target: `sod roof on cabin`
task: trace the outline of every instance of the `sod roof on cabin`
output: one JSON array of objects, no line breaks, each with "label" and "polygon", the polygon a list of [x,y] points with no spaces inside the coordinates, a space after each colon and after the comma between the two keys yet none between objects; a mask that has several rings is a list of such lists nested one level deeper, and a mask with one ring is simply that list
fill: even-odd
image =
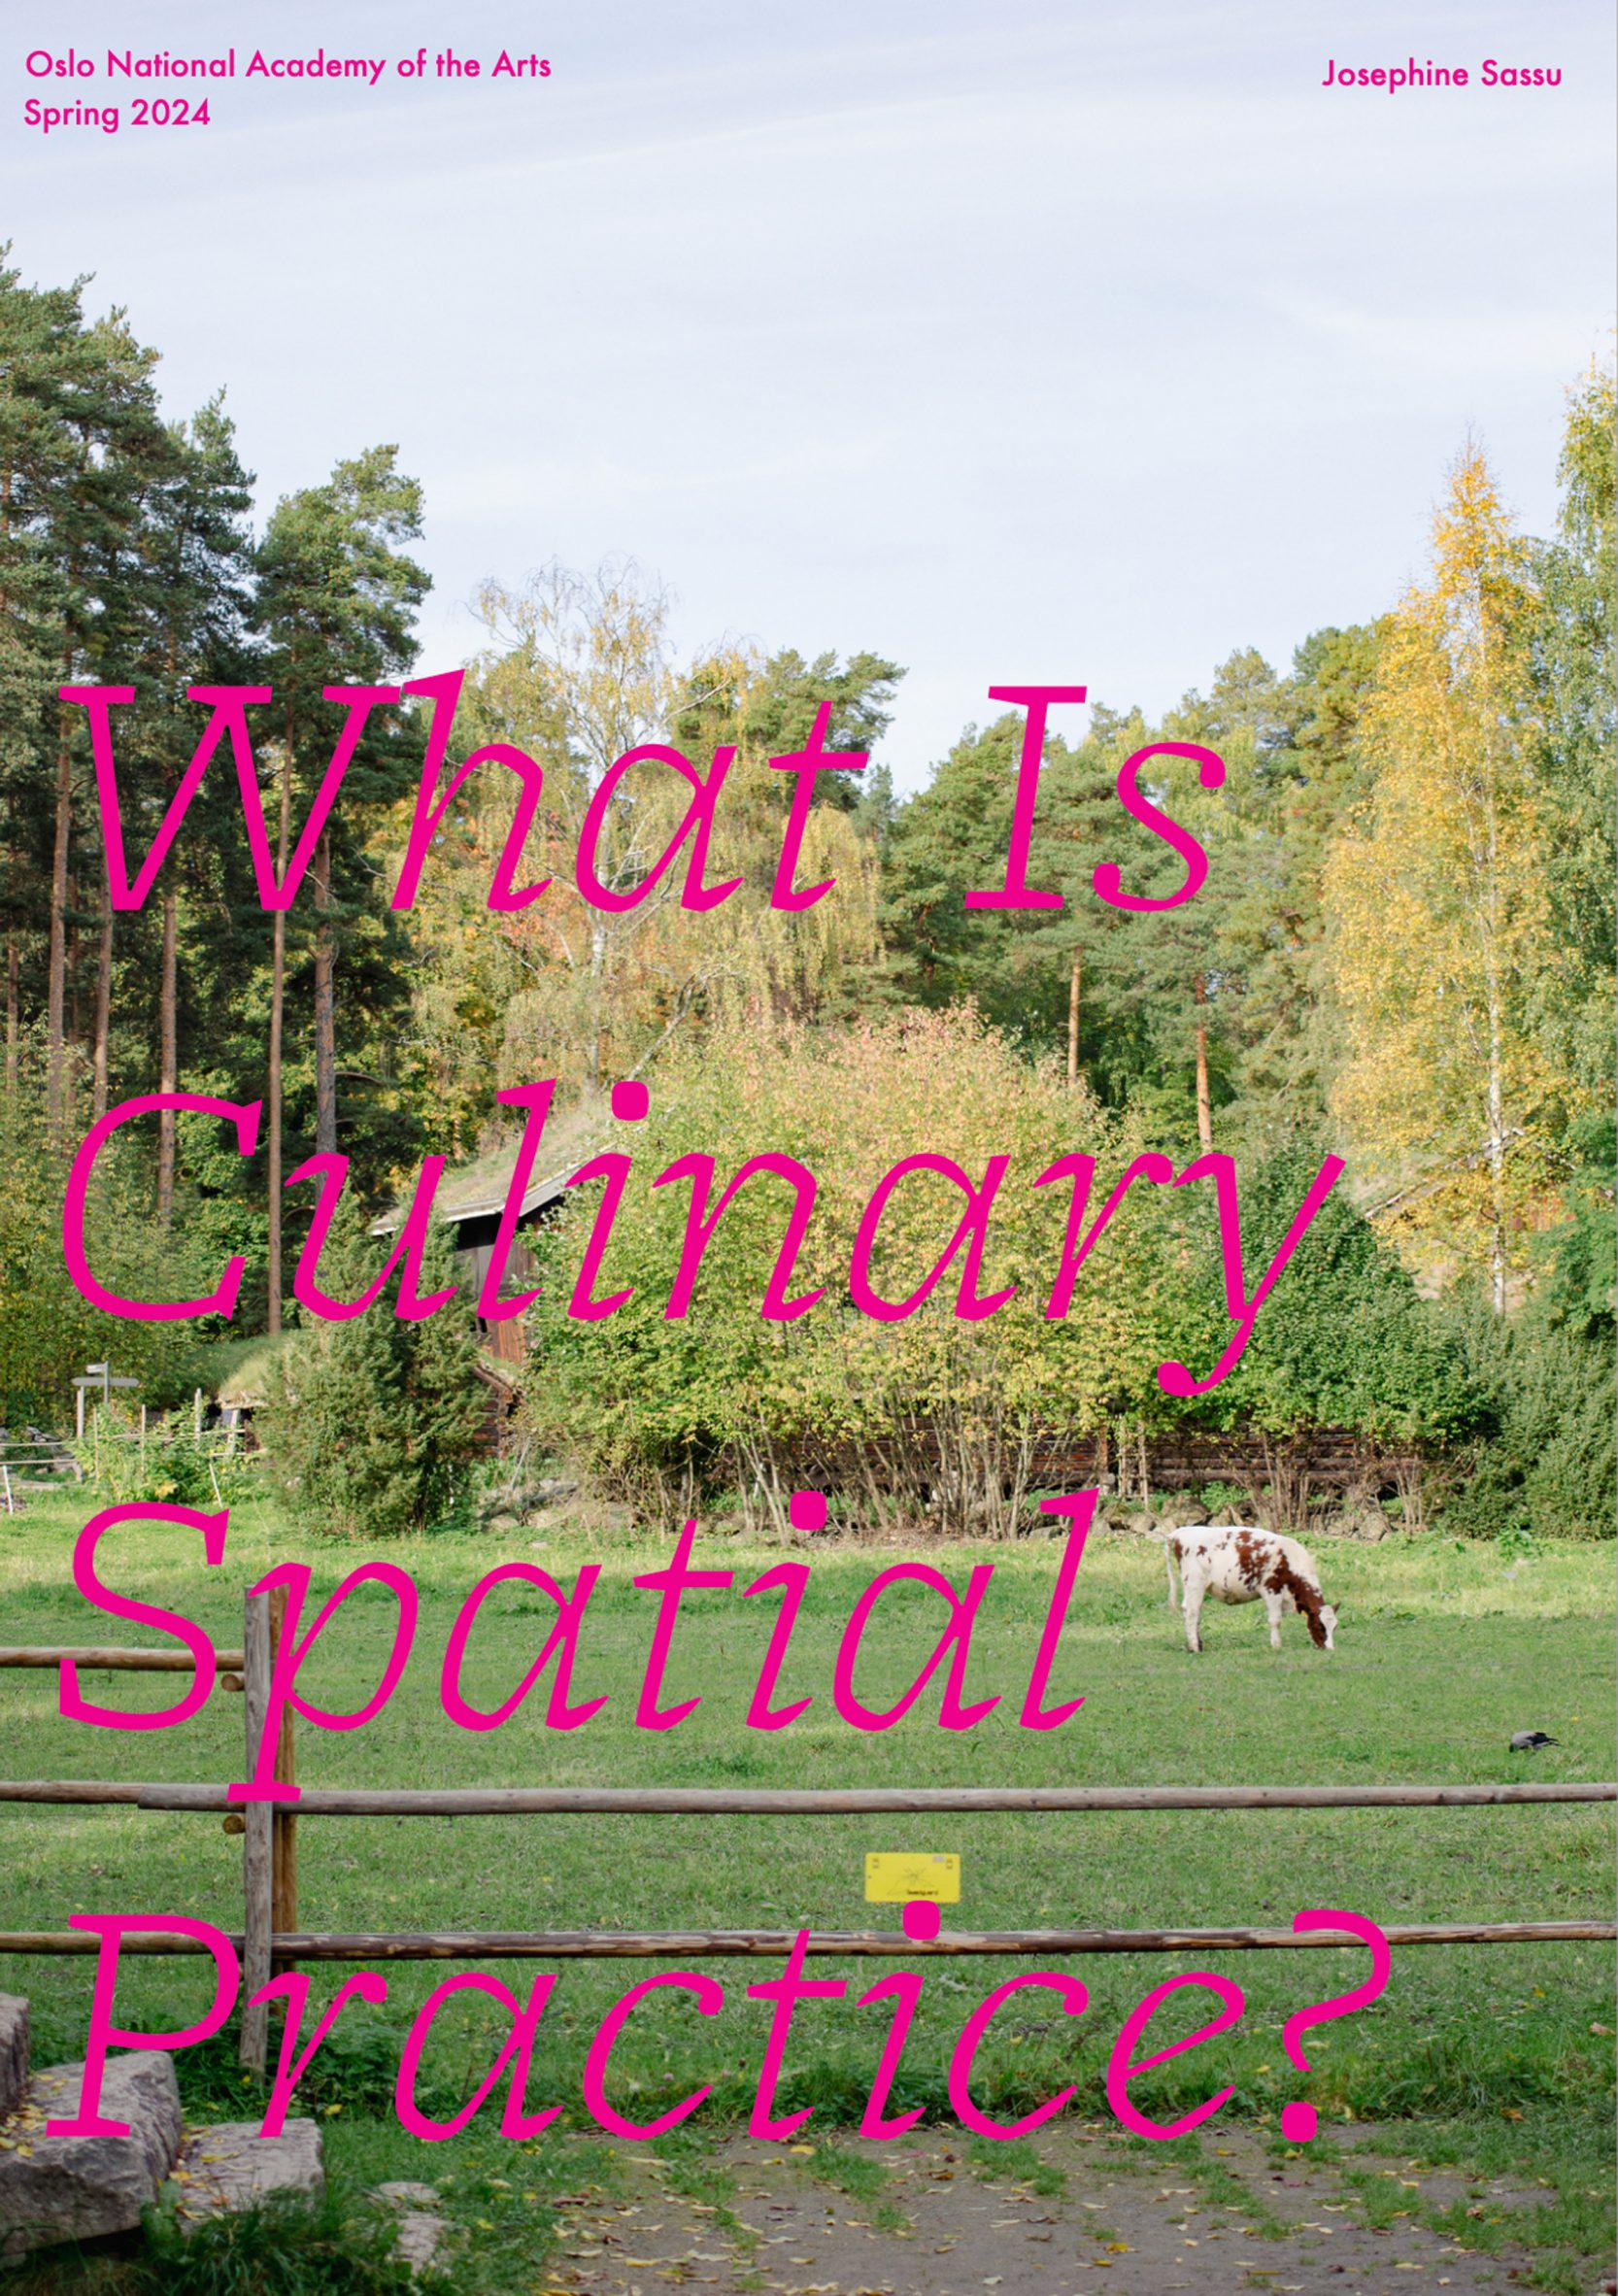
[{"label": "sod roof on cabin", "polygon": [[[592,1095],[549,1117],[521,1208],[524,1215],[556,1199],[576,1171],[599,1147],[609,1120],[606,1096]],[[516,1137],[469,1162],[445,1171],[433,1198],[436,1221],[455,1225],[498,1214],[504,1206],[516,1166],[521,1137]],[[393,1233],[407,1217],[415,1188],[372,1226],[372,1233]]]},{"label": "sod roof on cabin", "polygon": [[257,1407],[267,1401],[274,1365],[295,1335],[289,1331],[275,1334],[263,1334],[244,1340],[219,1342],[199,1354],[198,1361],[204,1374],[198,1383],[211,1386],[215,1401],[222,1407]]}]

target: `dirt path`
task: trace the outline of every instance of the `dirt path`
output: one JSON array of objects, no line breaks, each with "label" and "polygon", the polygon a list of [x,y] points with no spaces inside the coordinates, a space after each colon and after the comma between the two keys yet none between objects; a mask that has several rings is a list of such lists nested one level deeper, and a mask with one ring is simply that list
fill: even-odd
[{"label": "dirt path", "polygon": [[1456,2206],[1497,2219],[1539,2202],[1542,2193],[1417,2170],[1345,2141],[1323,2139],[1324,2159],[1273,2158],[1259,2141],[1236,2130],[1162,2159],[1121,2150],[1106,2131],[1067,2127],[1029,2144],[969,2150],[947,2133],[879,2146],[837,2144],[769,2148],[734,2142],[669,2163],[625,2146],[624,2190],[615,2198],[586,2196],[573,2206],[548,2286],[568,2296],[654,2296],[670,2285],[739,2296],[1128,2296],[1187,2289],[1206,2296],[1275,2290],[1289,2296],[1399,2296],[1422,2287],[1504,2293],[1529,2257],[1525,2247],[1486,2256],[1417,2221],[1418,2212]]}]

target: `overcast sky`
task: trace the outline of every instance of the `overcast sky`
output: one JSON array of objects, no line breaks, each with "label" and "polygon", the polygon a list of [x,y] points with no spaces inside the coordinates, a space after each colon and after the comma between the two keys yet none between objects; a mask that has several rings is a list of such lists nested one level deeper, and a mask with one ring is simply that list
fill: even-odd
[{"label": "overcast sky", "polygon": [[[264,507],[369,442],[391,440],[426,490],[424,670],[462,658],[476,639],[466,602],[480,578],[631,552],[677,591],[679,638],[884,652],[909,667],[887,752],[903,787],[916,784],[999,682],[1083,682],[1098,699],[1160,711],[1243,644],[1283,664],[1309,629],[1382,610],[1421,563],[1429,506],[1468,425],[1481,435],[1527,527],[1549,527],[1564,388],[1611,338],[1613,37],[1607,0],[1499,7],[1056,0],[590,0],[533,5],[63,4],[9,39],[4,192],[16,264],[42,283],[92,272],[91,308],[118,302],[163,357],[165,406],[181,415],[223,384]],[[107,47],[207,53],[386,57],[381,83],[209,81],[210,126],[135,129],[103,70]],[[1473,74],[1467,90],[1325,89],[1327,65],[1402,63],[1412,51]],[[549,80],[439,82],[431,62],[451,22],[458,53],[548,56]],[[27,97],[121,105],[120,132],[26,127]],[[1483,88],[1483,59],[1561,68],[1560,88]],[[32,41],[95,59],[94,79],[28,79]],[[391,61],[426,43],[428,78],[402,81]]]}]

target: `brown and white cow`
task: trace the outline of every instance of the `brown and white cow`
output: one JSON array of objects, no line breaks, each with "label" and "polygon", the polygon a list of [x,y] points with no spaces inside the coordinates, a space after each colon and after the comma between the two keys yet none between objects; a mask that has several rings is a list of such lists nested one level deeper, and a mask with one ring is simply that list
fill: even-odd
[{"label": "brown and white cow", "polygon": [[1281,1615],[1294,1609],[1303,1617],[1315,1645],[1331,1650],[1337,1614],[1334,1606],[1323,1601],[1316,1565],[1306,1549],[1294,1539],[1254,1527],[1197,1526],[1174,1531],[1164,1540],[1170,1607],[1176,1604],[1175,1572],[1178,1568],[1187,1645],[1194,1654],[1202,1650],[1199,1623],[1203,1601],[1210,1595],[1230,1605],[1263,1600],[1267,1610],[1271,1647],[1279,1648]]}]

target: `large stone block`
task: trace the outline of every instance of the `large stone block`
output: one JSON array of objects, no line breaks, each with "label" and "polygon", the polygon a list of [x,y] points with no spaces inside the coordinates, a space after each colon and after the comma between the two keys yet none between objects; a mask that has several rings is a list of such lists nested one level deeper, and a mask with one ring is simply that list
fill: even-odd
[{"label": "large stone block", "polygon": [[143,2210],[153,2203],[181,2145],[182,2114],[172,2060],[164,2051],[134,2051],[107,2058],[99,2110],[104,2116],[129,2124],[125,2137],[53,2137],[46,2134],[47,2119],[71,2117],[77,2107],[84,2071],[83,2063],[45,2070],[29,2078],[20,2108],[0,2123],[0,2255],[15,2255],[69,2240],[84,2240],[138,2227]]},{"label": "large stone block", "polygon": [[17,2109],[21,2101],[29,2071],[30,2050],[29,2005],[26,1998],[0,1993],[0,2121]]},{"label": "large stone block", "polygon": [[219,2213],[247,2209],[273,2196],[292,2195],[318,2201],[324,2189],[320,2135],[313,2118],[290,2118],[278,2136],[259,2137],[257,2122],[231,2122],[206,2127],[185,2139],[173,2171],[179,2193],[177,2212],[183,2225],[192,2226]]}]

